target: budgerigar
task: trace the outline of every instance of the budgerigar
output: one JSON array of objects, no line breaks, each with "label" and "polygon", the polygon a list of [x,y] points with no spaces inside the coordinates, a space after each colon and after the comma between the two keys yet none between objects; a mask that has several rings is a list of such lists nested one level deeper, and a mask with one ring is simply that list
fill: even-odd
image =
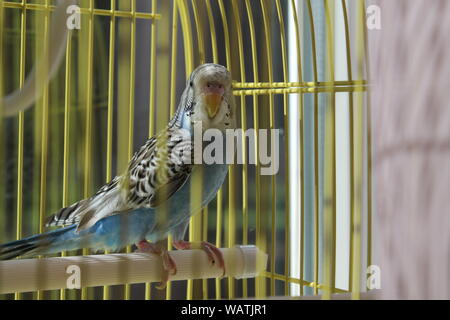
[{"label": "budgerigar", "polygon": [[[193,161],[194,153],[194,124],[201,124],[203,131],[212,128],[217,129],[224,133],[226,129],[235,129],[235,105],[231,85],[231,76],[228,70],[221,65],[209,63],[199,66],[193,71],[188,80],[175,115],[164,130],[148,140],[132,158],[125,172],[104,186],[92,197],[80,201],[60,210],[48,219],[47,226],[64,226],[64,227],[16,241],[0,245],[0,260],[10,259],[20,256],[33,256],[83,248],[115,251],[135,243],[139,250],[161,255],[166,273],[161,285],[166,284],[169,273],[176,274],[176,265],[166,250],[154,243],[172,234],[174,247],[178,249],[198,248],[205,250],[211,263],[218,263],[221,268],[225,268],[221,251],[208,242],[192,243],[183,240],[190,216],[198,212],[213,199],[227,175],[228,164],[197,164]],[[195,204],[191,198],[191,185],[200,181],[202,193]],[[196,175],[202,180],[195,179]]]}]

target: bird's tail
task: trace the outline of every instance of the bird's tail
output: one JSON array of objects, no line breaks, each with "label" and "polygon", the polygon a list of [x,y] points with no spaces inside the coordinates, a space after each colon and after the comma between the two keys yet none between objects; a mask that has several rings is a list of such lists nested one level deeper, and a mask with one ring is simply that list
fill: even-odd
[{"label": "bird's tail", "polygon": [[31,256],[48,253],[54,253],[56,248],[55,245],[61,237],[65,235],[69,232],[73,232],[76,226],[74,225],[68,227],[56,230],[50,231],[45,233],[34,235],[24,239],[15,241],[0,245],[0,260],[5,260],[12,259],[19,256]]}]

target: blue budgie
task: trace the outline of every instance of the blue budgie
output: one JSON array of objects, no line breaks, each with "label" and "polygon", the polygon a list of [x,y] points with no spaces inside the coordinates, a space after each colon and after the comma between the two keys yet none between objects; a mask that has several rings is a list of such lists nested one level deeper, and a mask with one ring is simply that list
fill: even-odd
[{"label": "blue budgie", "polygon": [[[235,129],[235,105],[231,85],[231,76],[227,69],[221,65],[208,63],[200,66],[193,71],[188,80],[176,113],[164,130],[147,141],[133,157],[129,163],[126,171],[101,188],[96,194],[62,209],[50,217],[46,225],[64,227],[16,241],[0,245],[0,260],[10,259],[20,256],[33,256],[83,248],[115,251],[135,243],[139,251],[160,254],[166,272],[161,287],[167,282],[169,275],[176,273],[176,265],[165,248],[154,243],[172,234],[173,246],[179,250],[196,248],[205,250],[211,263],[217,263],[221,268],[225,269],[222,253],[213,245],[206,242],[192,243],[183,240],[188,224],[190,216],[198,212],[213,199],[226,177],[228,168],[226,163],[214,163],[210,164],[194,162],[195,153],[204,151],[195,147],[193,136],[196,125],[200,123],[203,132],[208,129],[217,129],[224,133],[226,129]],[[201,196],[197,197],[198,201],[191,200],[191,187],[201,182]]]}]

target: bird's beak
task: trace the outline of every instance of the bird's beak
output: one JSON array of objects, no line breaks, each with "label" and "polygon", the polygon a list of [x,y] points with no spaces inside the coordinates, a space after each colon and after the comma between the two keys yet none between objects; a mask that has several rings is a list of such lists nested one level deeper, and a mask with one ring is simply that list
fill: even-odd
[{"label": "bird's beak", "polygon": [[205,97],[206,107],[209,118],[214,118],[218,112],[222,101],[222,95],[217,93],[212,92],[205,94]]}]

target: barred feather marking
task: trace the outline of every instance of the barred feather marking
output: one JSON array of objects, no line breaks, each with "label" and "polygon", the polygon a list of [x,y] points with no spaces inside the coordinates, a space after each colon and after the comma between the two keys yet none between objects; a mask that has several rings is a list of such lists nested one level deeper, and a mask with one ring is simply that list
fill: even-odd
[{"label": "barred feather marking", "polygon": [[90,198],[82,200],[62,209],[58,212],[51,216],[47,221],[46,225],[47,227],[56,226],[64,226],[73,224],[78,222],[80,218],[80,214],[94,202],[94,200],[99,198],[106,194],[118,186],[119,181],[119,177],[115,177],[112,181],[100,188],[96,194]]},{"label": "barred feather marking", "polygon": [[[175,128],[168,128],[165,132],[157,136],[153,145],[154,149],[149,158],[144,156],[136,155],[129,168],[128,194],[127,201],[134,206],[139,206],[154,207],[163,200],[169,198],[175,191],[179,189],[189,175],[191,170],[191,162],[192,144],[189,132],[186,130]],[[142,150],[141,153],[146,153],[146,150]],[[156,198],[161,199],[156,202]],[[166,193],[165,195],[159,193]]]}]

